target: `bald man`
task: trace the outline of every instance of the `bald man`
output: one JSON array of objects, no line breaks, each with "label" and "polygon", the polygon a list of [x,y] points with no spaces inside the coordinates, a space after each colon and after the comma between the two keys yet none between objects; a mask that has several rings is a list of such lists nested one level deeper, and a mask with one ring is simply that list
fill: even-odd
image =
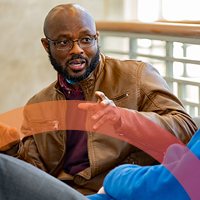
[{"label": "bald man", "polygon": [[[46,172],[64,182],[78,191],[85,195],[96,193],[102,186],[104,178],[111,169],[121,164],[128,163],[134,163],[140,165],[150,165],[157,164],[156,160],[140,149],[124,141],[107,135],[110,131],[109,130],[103,134],[97,133],[107,122],[116,131],[116,135],[124,134],[124,130],[133,128],[131,134],[140,136],[140,130],[147,128],[143,121],[137,119],[138,115],[150,120],[166,130],[181,140],[184,144],[188,143],[197,128],[191,117],[187,114],[181,102],[172,94],[163,78],[159,74],[155,68],[148,63],[135,60],[121,60],[105,56],[99,52],[98,39],[100,34],[96,30],[94,19],[85,9],[76,4],[67,4],[54,7],[48,14],[44,23],[44,32],[45,38],[40,39],[48,55],[51,63],[58,74],[57,80],[32,97],[26,105],[33,105],[32,109],[28,106],[24,109],[24,119],[22,131],[25,136],[19,144],[15,145],[10,149],[4,149],[5,153],[12,155],[29,163]],[[126,116],[121,113],[119,107],[124,108],[135,115]],[[58,102],[58,99],[61,103],[56,106],[46,104],[49,102]],[[87,101],[80,106],[76,104],[77,100],[83,101]],[[92,124],[92,129],[86,130],[85,125]],[[88,115],[89,111],[93,112],[92,116]],[[75,102],[72,107],[69,102]]]}]

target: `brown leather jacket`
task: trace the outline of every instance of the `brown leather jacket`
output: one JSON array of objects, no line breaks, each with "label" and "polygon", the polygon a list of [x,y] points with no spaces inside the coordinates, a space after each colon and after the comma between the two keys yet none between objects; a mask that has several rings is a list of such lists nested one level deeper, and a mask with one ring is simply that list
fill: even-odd
[{"label": "brown leather jacket", "polygon": [[[182,104],[170,91],[165,81],[159,74],[156,69],[149,64],[140,61],[130,60],[122,60],[110,58],[101,54],[101,59],[99,65],[86,80],[79,83],[84,93],[86,100],[96,102],[97,98],[94,91],[101,91],[119,107],[128,109],[132,112],[144,116],[162,127],[174,135],[179,139],[186,144],[197,130],[197,127],[191,118],[186,112]],[[50,124],[54,122],[63,123],[68,119],[60,112],[62,108],[56,108],[55,115],[52,119],[48,114],[48,110],[40,107],[33,113],[26,111],[24,113],[25,120],[22,129],[23,133],[30,136],[25,137],[20,144],[18,152],[15,156],[30,163],[54,176],[67,181],[65,182],[84,194],[91,194],[97,191],[102,184],[104,177],[111,169],[120,164],[125,163],[133,163],[141,165],[150,165],[155,163],[155,160],[147,154],[139,149],[121,140],[102,134],[87,132],[88,142],[88,152],[90,163],[90,167],[79,173],[73,177],[62,172],[62,167],[66,153],[66,136],[67,134],[65,130],[59,130],[58,126],[54,131],[46,132],[40,126],[40,134],[36,134],[32,135],[35,130],[37,132],[38,124],[42,125]],[[41,102],[60,100],[65,100],[64,94],[60,91],[60,87],[57,81],[41,91],[29,100],[28,104],[33,104]],[[134,120],[127,126],[134,126]],[[145,124],[140,125],[144,130]]]}]

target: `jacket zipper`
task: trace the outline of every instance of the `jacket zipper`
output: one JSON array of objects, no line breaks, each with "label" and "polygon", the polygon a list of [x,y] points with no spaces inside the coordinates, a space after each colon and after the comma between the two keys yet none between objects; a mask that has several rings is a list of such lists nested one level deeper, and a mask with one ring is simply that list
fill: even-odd
[{"label": "jacket zipper", "polygon": [[129,94],[127,93],[124,94],[119,96],[110,100],[114,101],[117,101],[125,97],[129,96]]}]

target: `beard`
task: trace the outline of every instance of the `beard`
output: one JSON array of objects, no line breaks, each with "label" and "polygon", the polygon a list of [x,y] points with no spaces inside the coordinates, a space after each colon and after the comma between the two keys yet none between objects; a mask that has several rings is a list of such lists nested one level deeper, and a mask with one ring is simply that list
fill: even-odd
[{"label": "beard", "polygon": [[[85,80],[91,73],[91,72],[95,70],[99,62],[100,55],[99,46],[97,47],[97,51],[95,55],[90,64],[89,66],[88,63],[88,59],[84,57],[81,55],[74,55],[66,62],[64,67],[57,62],[56,59],[54,59],[49,48],[49,59],[54,68],[60,75],[66,79],[71,81],[74,82],[79,82]],[[67,70],[69,62],[76,59],[84,59],[86,63],[87,68],[84,74],[80,75],[73,75],[73,76],[69,74],[68,70]],[[77,73],[81,71],[82,70],[73,70],[74,73]]]}]

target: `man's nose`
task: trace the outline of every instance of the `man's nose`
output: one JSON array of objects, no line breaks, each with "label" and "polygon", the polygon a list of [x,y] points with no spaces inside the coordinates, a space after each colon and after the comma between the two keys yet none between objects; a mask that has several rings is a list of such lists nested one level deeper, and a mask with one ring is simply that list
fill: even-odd
[{"label": "man's nose", "polygon": [[78,40],[74,40],[73,42],[73,46],[71,50],[70,49],[70,54],[77,54],[75,55],[82,54],[83,53],[83,49],[79,46]]}]

